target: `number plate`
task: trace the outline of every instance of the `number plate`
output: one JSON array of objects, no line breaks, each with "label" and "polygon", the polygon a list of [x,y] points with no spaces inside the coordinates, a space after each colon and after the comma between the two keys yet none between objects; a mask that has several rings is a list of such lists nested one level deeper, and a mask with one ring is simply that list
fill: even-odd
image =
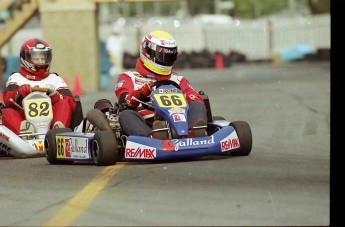
[{"label": "number plate", "polygon": [[33,99],[31,100],[27,100],[25,103],[25,113],[27,120],[31,120],[48,118],[52,118],[53,116],[52,112],[52,108],[50,100],[46,99]]},{"label": "number plate", "polygon": [[187,105],[184,97],[183,94],[154,94],[155,98],[157,101],[159,106],[164,108],[181,107],[186,107]]}]

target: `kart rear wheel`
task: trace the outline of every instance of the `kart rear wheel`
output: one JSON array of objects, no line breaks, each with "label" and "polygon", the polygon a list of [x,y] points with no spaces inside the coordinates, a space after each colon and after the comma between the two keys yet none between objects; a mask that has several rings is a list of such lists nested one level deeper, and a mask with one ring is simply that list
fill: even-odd
[{"label": "kart rear wheel", "polygon": [[115,137],[112,131],[96,131],[92,143],[92,153],[95,164],[99,166],[115,165],[117,160],[117,142]]},{"label": "kart rear wheel", "polygon": [[238,136],[240,145],[240,150],[229,153],[234,156],[246,156],[250,154],[252,147],[252,136],[251,129],[248,123],[244,121],[235,121],[230,123],[230,127],[231,125],[235,130]]},{"label": "kart rear wheel", "polygon": [[57,159],[57,153],[56,138],[56,134],[59,133],[68,132],[72,132],[72,129],[68,128],[58,128],[56,129],[52,129],[48,131],[45,137],[44,143],[45,147],[46,158],[49,163],[53,165],[56,164],[64,164],[74,162],[72,161],[65,161]]}]

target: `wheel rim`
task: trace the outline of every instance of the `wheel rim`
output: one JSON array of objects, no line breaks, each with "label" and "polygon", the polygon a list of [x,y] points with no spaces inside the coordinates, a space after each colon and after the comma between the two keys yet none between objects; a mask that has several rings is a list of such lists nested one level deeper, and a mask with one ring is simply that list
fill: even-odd
[{"label": "wheel rim", "polygon": [[49,143],[48,139],[45,138],[45,143],[44,143],[46,154],[48,154],[49,147]]},{"label": "wheel rim", "polygon": [[94,139],[93,144],[92,149],[93,147],[92,151],[94,159],[95,161],[98,157],[99,151],[99,145],[97,141],[95,140]]}]

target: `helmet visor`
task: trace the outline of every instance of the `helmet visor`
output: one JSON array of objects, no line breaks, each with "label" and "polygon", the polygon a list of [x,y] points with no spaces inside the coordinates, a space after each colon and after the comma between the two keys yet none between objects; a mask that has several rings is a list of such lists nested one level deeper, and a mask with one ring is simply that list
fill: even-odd
[{"label": "helmet visor", "polygon": [[177,58],[177,49],[176,47],[172,48],[163,47],[159,46],[156,47],[156,50],[151,49],[150,47],[146,46],[146,52],[150,57],[155,59],[155,62],[161,65],[168,66],[172,66],[176,60]]},{"label": "helmet visor", "polygon": [[50,64],[51,60],[51,50],[47,48],[43,49],[42,49],[33,48],[29,50],[29,57],[31,58],[27,60],[29,60],[36,65],[43,65]]}]

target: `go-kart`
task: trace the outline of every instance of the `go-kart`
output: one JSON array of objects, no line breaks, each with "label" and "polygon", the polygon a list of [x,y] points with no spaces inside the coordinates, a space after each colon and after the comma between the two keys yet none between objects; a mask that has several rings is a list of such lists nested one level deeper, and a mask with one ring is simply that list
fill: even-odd
[{"label": "go-kart", "polygon": [[147,103],[142,102],[142,104],[155,110],[156,114],[162,119],[166,121],[166,128],[152,130],[155,132],[164,130],[168,132],[169,139],[162,140],[148,137],[136,136],[125,136],[122,132],[121,126],[119,122],[119,116],[121,108],[116,101],[114,106],[107,100],[112,107],[104,109],[93,109],[89,111],[81,124],[73,131],[70,129],[50,129],[46,135],[45,144],[47,161],[51,164],[58,164],[69,163],[77,161],[90,161],[100,166],[107,165],[114,165],[118,161],[156,161],[198,157],[202,156],[226,154],[238,156],[246,156],[250,154],[252,147],[252,135],[251,130],[247,122],[243,121],[238,121],[230,122],[219,116],[213,116],[211,110],[208,97],[201,90],[199,93],[204,99],[207,111],[208,122],[206,128],[207,136],[192,138],[188,138],[188,124],[187,113],[189,106],[177,83],[170,81],[159,81],[155,84],[155,88],[150,96],[151,101]]},{"label": "go-kart", "polygon": [[[45,155],[45,151],[44,142],[46,134],[50,128],[53,117],[52,103],[49,94],[54,90],[35,86],[37,87],[32,87],[32,92],[23,99],[18,94],[14,100],[9,100],[19,108],[23,109],[26,119],[33,127],[27,127],[27,130],[21,131],[19,135],[16,134],[2,124],[2,111],[5,107],[3,103],[0,103],[0,151],[3,156],[11,156],[19,158],[44,157]],[[75,126],[83,119],[81,105],[79,97],[75,97],[77,100],[77,108],[79,113],[72,117],[72,121]]]}]

